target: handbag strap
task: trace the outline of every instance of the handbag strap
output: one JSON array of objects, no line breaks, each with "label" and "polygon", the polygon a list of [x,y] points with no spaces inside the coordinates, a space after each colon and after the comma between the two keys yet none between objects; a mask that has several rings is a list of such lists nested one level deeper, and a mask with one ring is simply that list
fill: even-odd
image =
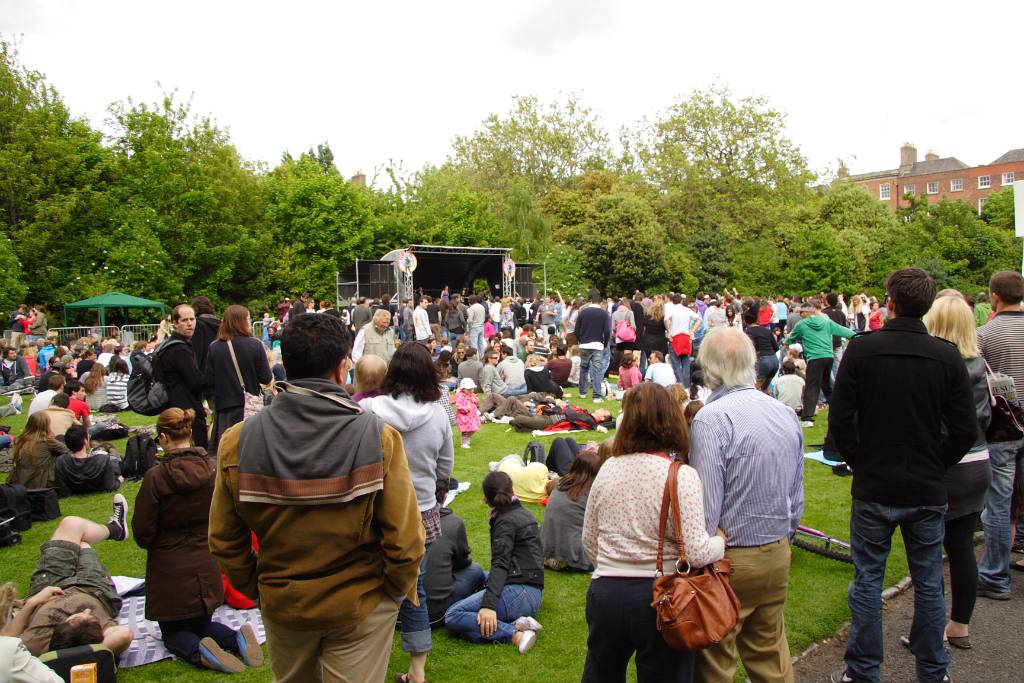
[{"label": "handbag strap", "polygon": [[677,477],[682,464],[678,459],[670,465],[663,492],[662,502],[660,510],[659,527],[659,537],[656,567],[659,575],[663,574],[663,552],[666,535],[668,518],[673,505],[677,512],[673,517],[673,526],[676,531],[677,550],[679,561],[685,562],[685,549],[682,538],[681,525],[679,518],[678,485]]},{"label": "handbag strap", "polygon": [[237,359],[233,347],[231,340],[227,340],[227,344],[232,362],[244,396],[247,392]]}]

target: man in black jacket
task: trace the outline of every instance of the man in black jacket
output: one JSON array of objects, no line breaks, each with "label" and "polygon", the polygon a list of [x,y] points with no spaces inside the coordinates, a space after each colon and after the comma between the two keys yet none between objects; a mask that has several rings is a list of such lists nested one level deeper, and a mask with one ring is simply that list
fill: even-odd
[{"label": "man in black jacket", "polygon": [[890,319],[880,331],[851,340],[839,369],[830,405],[829,426],[838,450],[853,471],[851,537],[855,574],[849,595],[852,624],[845,657],[846,669],[833,673],[832,681],[878,681],[883,654],[882,585],[892,536],[897,526],[901,529],[914,586],[915,607],[910,646],[917,661],[917,679],[923,681],[945,681],[949,656],[942,646],[946,617],[942,585],[942,546],[947,499],[944,477],[946,470],[958,462],[974,443],[978,426],[966,367],[955,345],[929,335],[921,319],[934,301],[935,285],[931,277],[921,269],[903,269],[892,274],[886,283]]},{"label": "man in black jacket", "polygon": [[175,331],[156,351],[154,362],[154,376],[165,384],[169,399],[167,407],[175,407],[195,410],[192,433],[193,445],[204,448],[208,448],[208,436],[203,405],[203,395],[206,387],[204,376],[200,371],[193,353],[192,342],[196,328],[196,317],[194,309],[187,304],[176,306],[172,313],[172,325]]},{"label": "man in black jacket", "polygon": [[471,550],[463,521],[448,508],[443,506],[447,493],[447,481],[444,486],[439,486],[437,498],[440,509],[442,535],[431,544],[430,552],[427,556],[424,580],[430,624],[434,627],[443,625],[445,613],[450,606],[483,589],[486,577],[481,565],[471,560]]}]

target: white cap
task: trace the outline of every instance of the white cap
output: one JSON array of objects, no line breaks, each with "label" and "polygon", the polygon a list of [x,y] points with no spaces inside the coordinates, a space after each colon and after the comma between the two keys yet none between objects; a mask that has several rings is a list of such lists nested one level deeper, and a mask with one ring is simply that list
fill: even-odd
[{"label": "white cap", "polygon": [[789,346],[790,349],[794,350],[798,353],[802,353],[803,349],[802,345],[798,343],[794,343]]},{"label": "white cap", "polygon": [[461,380],[459,384],[459,389],[467,389],[474,390],[478,387],[472,378],[466,377]]}]

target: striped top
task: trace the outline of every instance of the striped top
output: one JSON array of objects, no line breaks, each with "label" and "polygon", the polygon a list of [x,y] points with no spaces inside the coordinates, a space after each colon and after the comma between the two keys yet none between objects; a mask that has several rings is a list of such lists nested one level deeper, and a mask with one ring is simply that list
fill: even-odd
[{"label": "striped top", "polygon": [[803,480],[803,436],[797,415],[789,407],[748,385],[715,390],[704,407],[696,414],[691,429],[690,463],[697,470],[704,488],[704,508],[708,533],[722,527],[730,547],[758,546],[792,536],[798,526],[804,505]]},{"label": "striped top", "polygon": [[119,410],[127,409],[128,405],[127,396],[127,385],[129,376],[122,374],[110,374],[105,379],[105,386],[108,402],[118,407]]},{"label": "striped top", "polygon": [[977,331],[977,338],[980,355],[986,360],[993,371],[1004,373],[1013,377],[1018,393],[1024,392],[1024,312],[1016,311],[1002,311]]}]

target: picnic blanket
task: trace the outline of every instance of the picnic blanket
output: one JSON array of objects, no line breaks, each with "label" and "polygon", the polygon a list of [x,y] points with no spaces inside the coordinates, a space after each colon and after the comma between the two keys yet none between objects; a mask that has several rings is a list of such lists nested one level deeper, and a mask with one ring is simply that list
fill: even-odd
[{"label": "picnic blanket", "polygon": [[460,482],[456,489],[448,491],[444,503],[443,507],[449,507],[451,503],[456,497],[470,488],[470,482]]},{"label": "picnic blanket", "polygon": [[804,458],[806,459],[815,461],[831,467],[838,465],[840,461],[834,461],[825,458],[822,451],[817,451],[804,453]]},{"label": "picnic blanket", "polygon": [[[145,619],[145,596],[125,597],[122,608],[117,617],[118,624],[130,628],[133,634],[133,643],[120,657],[118,663],[119,668],[132,668],[175,657],[164,646],[158,623]],[[258,640],[262,644],[267,640],[259,609],[237,610],[222,604],[213,614],[213,621],[224,624],[236,630],[246,623],[252,626]],[[113,577],[119,591],[123,585],[137,587],[140,580],[127,577]]]}]

